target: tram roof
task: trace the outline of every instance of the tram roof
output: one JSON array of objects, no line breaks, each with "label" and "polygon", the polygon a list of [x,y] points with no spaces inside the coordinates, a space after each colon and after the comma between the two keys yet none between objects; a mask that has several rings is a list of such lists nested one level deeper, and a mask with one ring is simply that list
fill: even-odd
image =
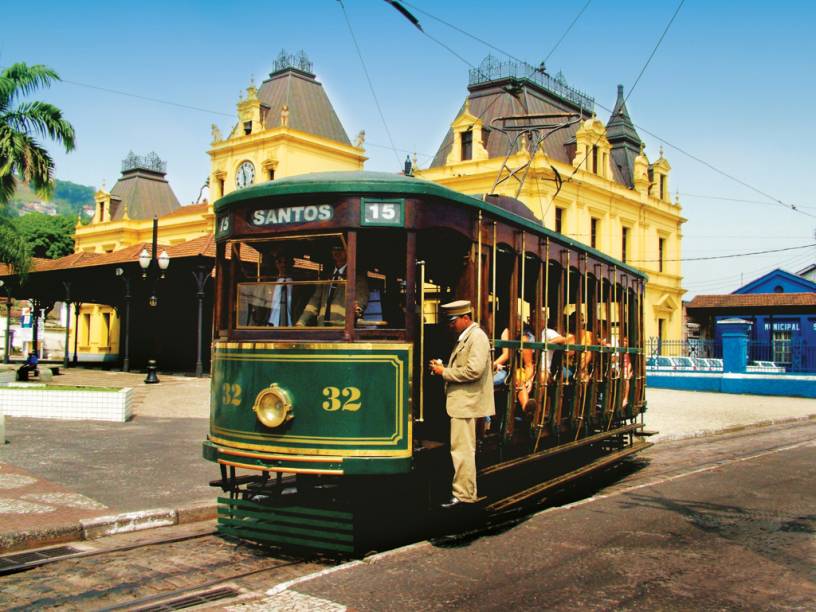
[{"label": "tram roof", "polygon": [[441,198],[479,209],[535,232],[549,237],[560,243],[588,253],[598,259],[607,261],[621,269],[646,280],[647,274],[585,244],[548,229],[539,223],[525,218],[492,203],[482,200],[480,196],[467,195],[430,181],[409,176],[381,172],[361,171],[344,172],[340,171],[301,174],[274,180],[231,192],[214,203],[215,213],[224,212],[239,204],[258,199],[314,193],[347,193],[387,195],[409,195]]}]

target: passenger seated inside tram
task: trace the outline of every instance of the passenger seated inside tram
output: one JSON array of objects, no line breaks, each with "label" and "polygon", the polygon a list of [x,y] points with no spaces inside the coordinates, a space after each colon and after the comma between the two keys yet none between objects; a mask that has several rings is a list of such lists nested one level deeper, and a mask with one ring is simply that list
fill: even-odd
[{"label": "passenger seated inside tram", "polygon": [[[331,258],[333,267],[327,278],[330,282],[322,283],[316,286],[315,290],[296,323],[297,326],[328,326],[341,327],[345,324],[346,308],[346,290],[347,254],[344,245],[336,244],[331,247]],[[355,318],[361,318],[368,302],[368,286],[365,274],[357,274],[355,303],[353,307]],[[329,270],[331,266],[326,266],[325,270]]]},{"label": "passenger seated inside tram", "polygon": [[[555,379],[553,372],[556,351],[560,354],[564,352],[553,349],[549,349],[545,351],[540,370],[540,384],[544,385],[552,383]],[[547,326],[542,331],[542,342],[553,344],[562,345],[568,343],[567,337],[561,336],[554,328],[554,323],[548,320],[547,312],[544,308],[544,320],[547,320]]]},{"label": "passenger seated inside tram", "polygon": [[[590,375],[590,370],[592,359],[592,351],[588,350],[581,351],[580,360],[576,360],[576,350],[567,351],[566,365],[564,369],[564,377],[571,382],[577,373],[580,377],[580,382],[588,382]],[[591,346],[594,341],[594,336],[591,331],[586,329],[583,313],[579,314],[582,327],[583,327],[581,337],[577,338],[576,331],[577,317],[574,311],[568,318],[568,333],[566,337],[567,344],[571,344],[587,346]]]},{"label": "passenger seated inside tram", "polygon": [[[522,351],[520,367],[515,370],[514,386],[519,404],[525,412],[529,403],[534,377],[533,350],[524,348]],[[494,372],[498,373],[507,370],[511,355],[510,348],[503,348],[499,357],[494,360],[493,365]],[[533,342],[535,337],[529,323],[525,322],[522,333],[525,342]],[[505,327],[500,336],[501,340],[510,340],[510,335],[509,329]]]}]

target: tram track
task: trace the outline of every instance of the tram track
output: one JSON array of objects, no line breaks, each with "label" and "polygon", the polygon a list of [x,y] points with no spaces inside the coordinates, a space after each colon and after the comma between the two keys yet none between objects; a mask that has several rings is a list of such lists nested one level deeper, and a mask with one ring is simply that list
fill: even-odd
[{"label": "tram track", "polygon": [[35,566],[0,577],[0,600],[5,610],[25,610],[57,607],[70,610],[179,609],[190,604],[176,606],[175,602],[199,599],[210,602],[215,591],[220,598],[251,597],[264,590],[269,582],[282,582],[336,564],[338,560],[327,557],[285,555],[261,546],[217,535],[209,526],[206,531],[194,534],[159,538],[133,544],[106,547],[48,560]]},{"label": "tram track", "polygon": [[67,560],[83,558],[133,550],[147,546],[167,544],[193,540],[216,534],[216,529],[212,527],[201,533],[189,535],[170,537],[162,537],[132,544],[86,550],[74,549],[78,551],[52,556],[48,555],[49,551],[61,549],[70,549],[70,546],[56,546],[17,553],[12,553],[3,556],[3,559],[12,559],[16,557],[29,558],[41,554],[45,555],[43,558],[21,562],[17,564],[0,567],[0,576],[14,574],[26,571],[42,566]]}]

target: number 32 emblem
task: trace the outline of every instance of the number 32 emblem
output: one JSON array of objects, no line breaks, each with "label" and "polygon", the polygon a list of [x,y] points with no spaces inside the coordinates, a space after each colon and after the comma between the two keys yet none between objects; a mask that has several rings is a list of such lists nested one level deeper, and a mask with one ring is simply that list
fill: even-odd
[{"label": "number 32 emblem", "polygon": [[346,387],[341,389],[332,386],[323,388],[322,393],[327,399],[322,402],[322,408],[327,411],[331,412],[339,410],[357,412],[361,407],[361,392],[359,388],[353,387]]}]

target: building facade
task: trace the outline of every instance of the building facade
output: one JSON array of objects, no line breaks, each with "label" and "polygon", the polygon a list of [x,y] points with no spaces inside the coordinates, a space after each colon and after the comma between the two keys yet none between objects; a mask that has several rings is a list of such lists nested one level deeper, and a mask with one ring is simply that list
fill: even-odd
[{"label": "building facade", "polygon": [[[116,254],[138,244],[150,249],[154,216],[158,219],[158,251],[178,247],[184,252],[183,245],[190,244],[197,248],[201,238],[212,237],[214,220],[211,202],[234,190],[277,178],[316,171],[361,170],[366,159],[363,148],[364,134],[360,134],[353,146],[325,91],[313,72],[311,63],[303,53],[296,55],[281,52],[268,79],[258,88],[251,84],[236,105],[236,121],[225,138],[218,126],[212,125],[211,166],[209,177],[209,202],[181,205],[166,178],[166,164],[154,153],[139,157],[131,153],[123,160],[121,176],[111,190],[100,189],[96,194],[93,218],[88,225],[77,224],[75,232],[75,253]],[[69,339],[69,346],[76,346],[80,361],[116,361],[121,359],[119,310],[108,304],[82,303]]]},{"label": "building facade", "polygon": [[689,316],[698,324],[703,338],[713,339],[719,345],[722,341],[722,329],[716,322],[728,319],[741,319],[749,322],[749,361],[771,361],[789,371],[800,372],[816,372],[816,283],[807,279],[777,268],[741,287],[731,294],[717,295],[698,295],[686,305]]},{"label": "building facade", "polygon": [[495,193],[519,198],[544,225],[623,261],[649,274],[645,300],[645,337],[680,339],[683,334],[681,248],[683,222],[678,198],[673,201],[669,193],[670,165],[661,152],[656,160],[650,161],[626,108],[622,85],[610,119],[605,125],[594,113],[594,100],[567,85],[562,76],[552,77],[543,70],[512,62],[499,62],[489,56],[478,68],[471,70],[467,97],[428,169],[416,171],[416,175],[468,194]]},{"label": "building facade", "polygon": [[237,121],[225,139],[217,125],[212,125],[211,166],[209,179],[210,199],[214,201],[236,189],[286,176],[322,171],[361,171],[366,158],[363,150],[364,134],[360,134],[353,146],[320,82],[316,80],[312,64],[304,54],[294,55],[281,52],[275,62],[274,70],[258,89],[252,83],[237,104]]}]

